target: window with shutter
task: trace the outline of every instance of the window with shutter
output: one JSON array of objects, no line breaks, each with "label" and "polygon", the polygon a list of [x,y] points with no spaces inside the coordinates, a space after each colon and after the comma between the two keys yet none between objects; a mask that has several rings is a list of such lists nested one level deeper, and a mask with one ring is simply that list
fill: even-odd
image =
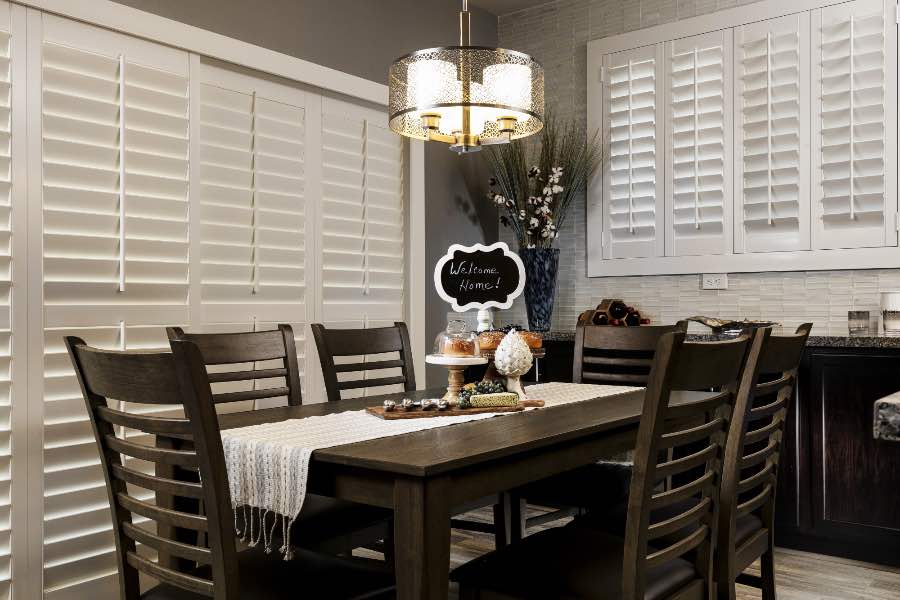
[{"label": "window with shutter", "polygon": [[405,219],[404,147],[401,138],[388,131],[384,113],[325,97],[322,118],[322,182],[323,186],[321,248],[322,318],[326,324],[353,322],[369,327],[404,319]]},{"label": "window with shutter", "polygon": [[680,39],[666,44],[667,101],[666,176],[666,256],[723,254],[732,250],[732,197],[731,62],[731,32],[726,30]]},{"label": "window with shutter", "polygon": [[605,83],[603,137],[606,146],[603,178],[604,258],[627,258],[661,256],[664,251],[663,237],[664,213],[661,207],[663,196],[663,102],[661,68],[661,44],[604,56],[604,79]]},{"label": "window with shutter", "polygon": [[801,13],[735,28],[735,80],[740,122],[734,127],[740,141],[736,146],[742,154],[736,162],[740,199],[736,209],[740,211],[735,229],[737,252],[753,252],[789,250],[808,250],[810,246],[809,163],[809,14]]},{"label": "window with shutter", "polygon": [[896,210],[896,138],[897,87],[896,25],[882,0],[857,0],[813,11],[814,55],[816,70],[814,80],[814,117],[817,129],[813,138],[816,161],[813,248],[847,248],[893,246],[897,245]]},{"label": "window with shutter", "polygon": [[46,598],[84,598],[115,589],[114,550],[106,491],[84,404],[62,342],[63,335],[78,334],[97,346],[125,347],[126,331],[143,327],[160,329],[168,324],[187,322],[188,310],[188,62],[186,53],[75,22],[43,15],[37,43],[29,43],[34,64],[40,66],[42,93],[40,108],[43,185],[44,347],[44,585]]}]

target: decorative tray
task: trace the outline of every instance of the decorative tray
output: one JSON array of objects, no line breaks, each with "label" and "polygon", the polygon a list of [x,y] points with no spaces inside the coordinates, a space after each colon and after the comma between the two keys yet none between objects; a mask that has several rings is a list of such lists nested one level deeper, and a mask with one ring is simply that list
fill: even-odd
[{"label": "decorative tray", "polygon": [[519,412],[527,408],[544,406],[544,400],[524,400],[515,406],[507,407],[496,407],[460,408],[453,406],[443,410],[432,408],[428,410],[417,408],[406,410],[398,406],[394,410],[386,411],[383,406],[374,406],[365,408],[367,412],[380,418],[387,420],[423,418],[450,416],[458,416],[487,413],[496,413]]}]

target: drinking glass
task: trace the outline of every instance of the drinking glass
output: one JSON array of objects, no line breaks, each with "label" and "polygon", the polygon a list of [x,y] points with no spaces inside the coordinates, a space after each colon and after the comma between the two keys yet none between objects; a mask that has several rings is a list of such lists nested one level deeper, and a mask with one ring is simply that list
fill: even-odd
[{"label": "drinking glass", "polygon": [[869,311],[857,310],[850,310],[848,313],[848,327],[850,337],[869,336]]}]

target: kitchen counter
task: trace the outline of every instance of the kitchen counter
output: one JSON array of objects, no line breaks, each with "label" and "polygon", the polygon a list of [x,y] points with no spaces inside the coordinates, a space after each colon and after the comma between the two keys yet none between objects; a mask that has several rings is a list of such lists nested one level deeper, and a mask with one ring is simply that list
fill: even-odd
[{"label": "kitchen counter", "polygon": [[882,440],[900,442],[900,391],[876,401],[874,409],[874,438]]},{"label": "kitchen counter", "polygon": [[[832,348],[900,348],[900,337],[869,336],[861,337],[839,336],[810,336],[807,343],[809,347]],[[573,342],[575,331],[554,330],[544,334],[544,340],[551,342]],[[712,341],[724,338],[710,334],[689,334],[687,338],[691,341]]]}]

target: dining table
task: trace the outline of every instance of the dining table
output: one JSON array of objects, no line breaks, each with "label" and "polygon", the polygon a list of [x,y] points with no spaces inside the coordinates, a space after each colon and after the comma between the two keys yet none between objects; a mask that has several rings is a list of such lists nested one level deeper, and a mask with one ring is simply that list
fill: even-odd
[{"label": "dining table", "polygon": [[[503,493],[518,486],[587,464],[634,447],[643,404],[644,388],[637,388],[592,399],[404,434],[314,450],[311,457],[307,490],[311,493],[392,509],[394,514],[394,551],[397,597],[402,600],[447,599],[449,582],[451,518],[457,508],[478,499]],[[314,404],[268,408],[220,415],[219,422],[223,430],[379,406],[386,400],[439,398],[444,389],[427,389]],[[694,400],[688,393],[670,400],[670,404],[677,404]]]}]

